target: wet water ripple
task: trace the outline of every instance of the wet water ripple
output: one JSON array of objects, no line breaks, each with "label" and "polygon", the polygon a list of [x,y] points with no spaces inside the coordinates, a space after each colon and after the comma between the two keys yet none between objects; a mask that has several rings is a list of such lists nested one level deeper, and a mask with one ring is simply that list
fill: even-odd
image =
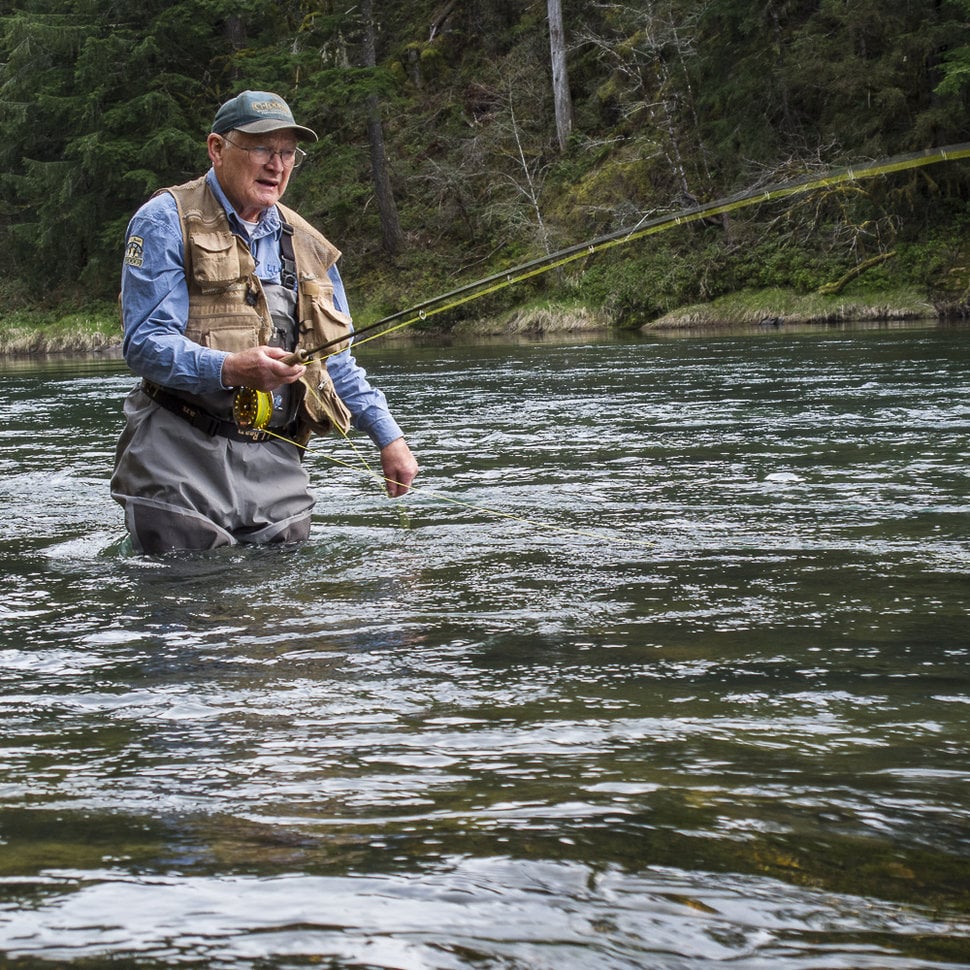
[{"label": "wet water ripple", "polygon": [[707,970],[911,970],[970,967],[970,499],[970,360],[965,329],[895,327],[579,343],[394,346],[364,360],[391,397],[423,463],[420,492],[391,504],[340,441],[319,442],[306,457],[319,499],[311,541],[298,549],[253,549],[156,560],[125,556],[107,482],[123,396],[132,381],[117,361],[8,363],[1,373],[7,405],[0,437],[0,564],[5,582],[0,617],[0,960],[14,965],[386,968],[390,970]]}]

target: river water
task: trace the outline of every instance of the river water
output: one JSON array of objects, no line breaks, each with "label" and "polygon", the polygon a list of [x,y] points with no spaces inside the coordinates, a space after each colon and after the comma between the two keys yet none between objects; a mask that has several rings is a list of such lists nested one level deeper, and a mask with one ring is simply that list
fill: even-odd
[{"label": "river water", "polygon": [[298,549],[250,549],[152,560],[123,552],[120,511],[106,493],[122,398],[134,381],[118,360],[7,362],[3,367],[0,647],[0,964],[30,968],[58,966],[595,970],[622,968],[778,970],[970,967],[970,330],[939,327],[865,327],[651,339],[436,346],[372,343],[359,357],[387,392],[423,466],[419,493],[388,501],[345,441],[317,440],[307,459],[319,499],[311,541]]}]

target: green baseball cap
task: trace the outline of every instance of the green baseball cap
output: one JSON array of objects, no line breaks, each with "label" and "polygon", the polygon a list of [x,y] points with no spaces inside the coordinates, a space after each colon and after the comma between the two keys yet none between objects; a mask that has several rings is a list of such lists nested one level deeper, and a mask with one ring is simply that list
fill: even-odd
[{"label": "green baseball cap", "polygon": [[314,141],[318,140],[317,134],[309,128],[297,124],[287,103],[278,95],[268,92],[246,90],[223,104],[219,109],[215,117],[212,128],[212,133],[221,134],[234,130],[257,134],[286,129],[291,129],[300,136]]}]

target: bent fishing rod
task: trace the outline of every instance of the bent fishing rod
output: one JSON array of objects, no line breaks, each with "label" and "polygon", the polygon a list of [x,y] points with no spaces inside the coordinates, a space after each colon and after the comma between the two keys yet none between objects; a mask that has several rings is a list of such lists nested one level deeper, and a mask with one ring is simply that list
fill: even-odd
[{"label": "bent fishing rod", "polygon": [[[943,162],[970,158],[970,143],[959,144],[894,156],[868,164],[835,169],[821,176],[812,176],[757,188],[650,219],[644,218],[634,225],[546,255],[472,282],[385,317],[346,336],[335,338],[308,350],[297,350],[282,360],[288,364],[301,364],[332,355],[338,345],[352,341],[356,346],[424,321],[431,317],[590,256],[675,227],[726,214],[758,204],[769,202],[847,183],[919,168]],[[238,408],[233,407],[237,422],[244,429],[264,428],[272,412],[271,394],[241,387],[237,392]],[[370,334],[363,340],[357,339],[364,334]]]}]

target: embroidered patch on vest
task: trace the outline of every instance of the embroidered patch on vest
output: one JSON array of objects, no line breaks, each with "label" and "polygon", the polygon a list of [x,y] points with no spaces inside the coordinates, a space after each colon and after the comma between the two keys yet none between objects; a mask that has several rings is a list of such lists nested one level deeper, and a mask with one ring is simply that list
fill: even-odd
[{"label": "embroidered patch on vest", "polygon": [[133,235],[127,240],[124,261],[125,264],[138,268],[142,267],[143,263],[143,238]]}]

